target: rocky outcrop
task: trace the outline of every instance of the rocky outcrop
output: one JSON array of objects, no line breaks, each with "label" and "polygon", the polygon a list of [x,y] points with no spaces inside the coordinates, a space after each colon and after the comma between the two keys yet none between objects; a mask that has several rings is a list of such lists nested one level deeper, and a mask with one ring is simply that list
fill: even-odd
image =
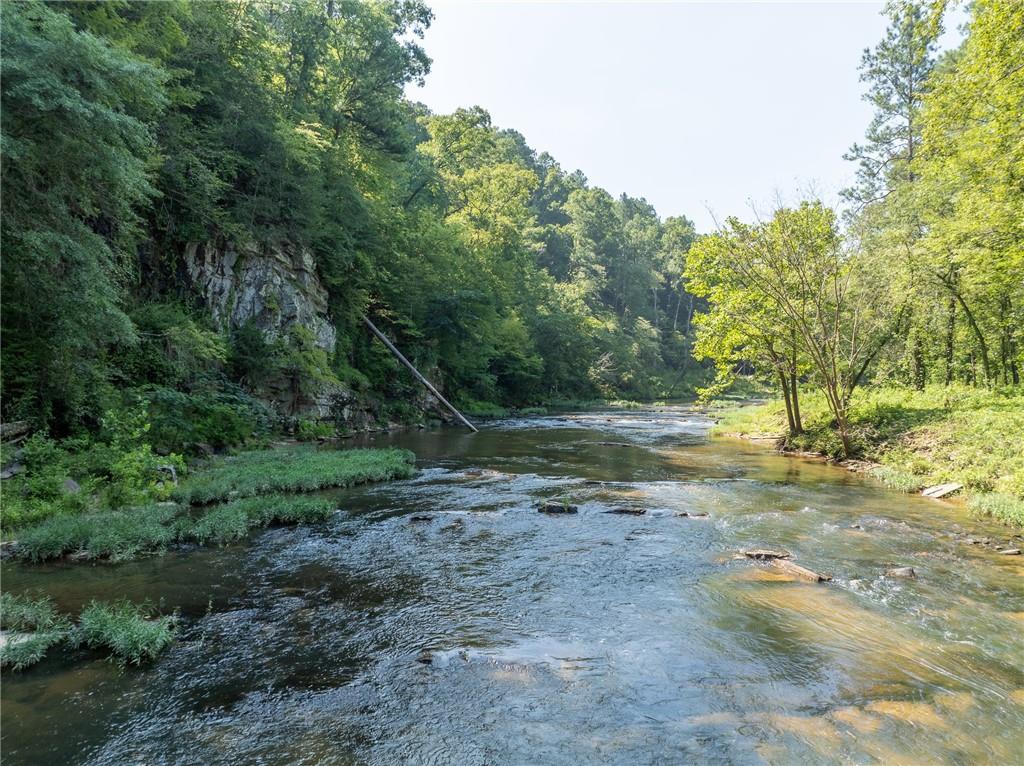
[{"label": "rocky outcrop", "polygon": [[[313,254],[309,250],[293,245],[244,245],[197,242],[187,246],[184,255],[185,268],[195,290],[201,296],[215,323],[224,331],[236,330],[252,322],[268,341],[287,339],[295,327],[304,328],[312,337],[314,344],[328,354],[334,354],[337,334],[329,313],[327,291],[319,279]],[[259,396],[267,401],[285,418],[306,417],[330,420],[351,431],[371,430],[386,425],[382,403],[370,396],[358,395],[340,382],[327,380],[298,394],[294,382],[283,378],[263,382]],[[410,404],[432,417],[447,419],[448,413],[428,391],[418,391]]]},{"label": "rocky outcrop", "polygon": [[252,321],[268,340],[283,338],[297,325],[309,329],[317,346],[333,354],[336,339],[336,331],[328,315],[327,292],[318,277],[314,258],[308,250],[288,245],[272,246],[238,246],[231,244],[216,246],[209,243],[192,243],[185,250],[185,265],[194,286],[202,296],[214,319],[224,330],[237,329]]}]

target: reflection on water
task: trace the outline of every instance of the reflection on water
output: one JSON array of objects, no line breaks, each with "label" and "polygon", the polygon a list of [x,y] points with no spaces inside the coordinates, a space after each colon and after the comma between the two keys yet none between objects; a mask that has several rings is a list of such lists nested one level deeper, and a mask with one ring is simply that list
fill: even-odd
[{"label": "reflection on water", "polygon": [[[823,464],[777,456],[752,443],[706,439],[707,420],[683,407],[500,421],[474,435],[451,430],[394,434],[371,439],[416,450],[423,471],[410,481],[331,493],[342,510],[325,525],[266,531],[228,548],[184,551],[117,566],[3,567],[5,588],[17,592],[43,586],[69,611],[96,597],[125,596],[183,608],[182,639],[152,667],[122,672],[91,655],[49,659],[28,672],[3,679],[2,712],[4,763],[290,764],[789,763],[977,764],[1022,762],[1024,721],[1023,562],[963,544],[949,534],[954,523],[968,524],[957,505],[887,492],[866,479]],[[834,577],[828,585],[796,581],[780,570],[732,556],[753,546],[789,549],[795,561]],[[537,514],[537,501],[564,497],[580,507],[574,516]],[[913,565],[915,580],[886,579],[886,568]],[[646,508],[644,516],[605,514],[621,506]],[[1006,530],[990,526],[983,533],[1006,538]]]}]

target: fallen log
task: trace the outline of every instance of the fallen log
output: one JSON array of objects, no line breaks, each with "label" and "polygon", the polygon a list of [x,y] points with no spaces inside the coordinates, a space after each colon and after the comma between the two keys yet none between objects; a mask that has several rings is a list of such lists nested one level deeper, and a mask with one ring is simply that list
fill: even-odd
[{"label": "fallen log", "polygon": [[397,348],[384,333],[379,330],[367,316],[362,315],[363,321],[373,333],[413,374],[425,387],[465,425],[473,432],[477,432],[477,428],[437,390]]},{"label": "fallen log", "polygon": [[782,570],[787,573],[799,578],[813,582],[827,582],[832,580],[832,576],[821,574],[786,559],[778,558],[772,561],[773,566]]}]

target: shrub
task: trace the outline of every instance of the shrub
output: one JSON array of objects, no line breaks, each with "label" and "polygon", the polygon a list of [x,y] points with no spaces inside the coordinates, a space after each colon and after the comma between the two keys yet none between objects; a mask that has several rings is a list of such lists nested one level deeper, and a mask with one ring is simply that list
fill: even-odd
[{"label": "shrub", "polygon": [[295,434],[296,438],[302,441],[314,441],[320,438],[326,438],[334,435],[335,429],[331,423],[317,421],[309,419],[300,419],[296,425]]},{"label": "shrub", "polygon": [[122,601],[110,604],[93,601],[82,612],[79,619],[78,640],[91,648],[107,648],[120,663],[140,664],[144,660],[152,660],[173,641],[176,625],[176,616],[154,617],[152,609]]}]

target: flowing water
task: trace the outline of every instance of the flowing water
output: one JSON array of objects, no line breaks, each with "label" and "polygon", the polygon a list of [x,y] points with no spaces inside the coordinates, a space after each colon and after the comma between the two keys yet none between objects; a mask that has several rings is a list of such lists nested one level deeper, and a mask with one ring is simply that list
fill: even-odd
[{"label": "flowing water", "polygon": [[[1018,764],[1024,762],[1024,556],[1005,556],[952,535],[957,525],[1006,541],[1008,530],[970,522],[958,505],[890,492],[869,479],[813,461],[779,456],[752,442],[707,438],[708,419],[685,407],[504,421],[470,434],[452,430],[396,433],[367,441],[415,450],[422,471],[412,480],[331,493],[341,510],[326,524],[267,530],[234,547],[173,552],[122,565],[3,566],[4,588],[13,592],[45,587],[64,609],[75,610],[92,598],[127,597],[182,608],[181,639],[153,665],[124,671],[93,654],[49,658],[27,672],[6,675],[1,693],[4,764],[801,764]],[[829,583],[798,582],[772,566],[734,557],[748,547],[785,548],[802,565],[833,575]],[[575,516],[537,513],[538,501],[565,498],[580,506]],[[917,580],[885,578],[886,568],[913,565]],[[647,509],[640,517],[606,513],[621,506]]]}]

